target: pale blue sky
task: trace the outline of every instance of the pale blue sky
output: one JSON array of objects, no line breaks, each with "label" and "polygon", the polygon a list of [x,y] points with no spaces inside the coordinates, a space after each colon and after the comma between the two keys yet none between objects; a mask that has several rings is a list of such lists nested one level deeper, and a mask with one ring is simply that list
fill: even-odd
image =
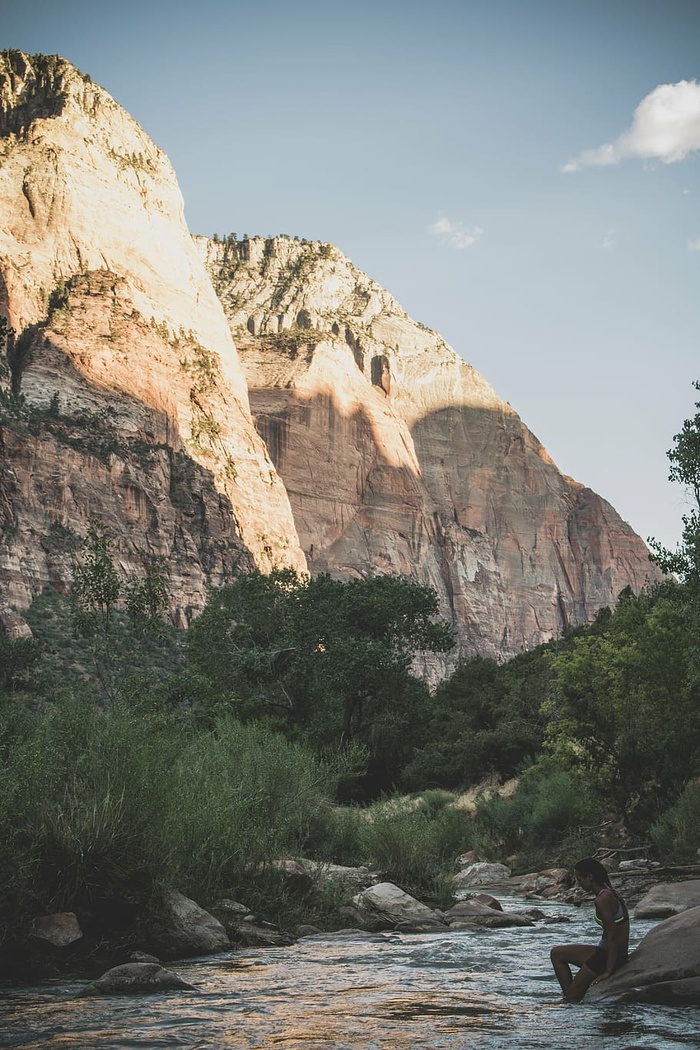
[{"label": "pale blue sky", "polygon": [[[684,493],[667,482],[666,450],[698,397],[690,384],[700,376],[700,118],[694,110],[700,91],[700,0],[469,0],[317,2],[313,0],[192,1],[0,0],[0,46],[63,55],[108,90],[168,154],[179,177],[190,228],[195,233],[286,234],[334,242],[362,269],[389,289],[414,318],[436,329],[508,399],[564,471],[607,498],[644,538],[652,534],[673,547],[679,536]],[[625,138],[639,104],[663,84],[673,86],[642,107],[633,136]],[[654,100],[668,119],[661,130],[648,122]],[[594,150],[612,143],[605,166]]]}]

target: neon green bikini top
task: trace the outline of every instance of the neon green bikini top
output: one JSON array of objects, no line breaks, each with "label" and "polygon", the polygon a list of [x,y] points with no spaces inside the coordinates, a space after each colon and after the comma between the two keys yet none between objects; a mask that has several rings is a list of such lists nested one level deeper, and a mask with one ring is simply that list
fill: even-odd
[{"label": "neon green bikini top", "polygon": [[[603,887],[596,895],[596,900],[599,895],[604,892],[612,892],[618,901],[618,908],[613,919],[616,924],[621,924],[629,921],[629,917],[627,908],[625,904],[610,887]],[[595,907],[594,912],[594,917],[597,924],[602,927],[603,923]]]}]

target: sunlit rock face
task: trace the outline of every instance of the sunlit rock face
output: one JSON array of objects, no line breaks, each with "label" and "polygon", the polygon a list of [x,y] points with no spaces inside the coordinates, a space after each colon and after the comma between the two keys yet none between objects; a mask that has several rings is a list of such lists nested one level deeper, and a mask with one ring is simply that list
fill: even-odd
[{"label": "sunlit rock face", "polygon": [[28,56],[16,51],[0,53],[0,309],[17,333],[2,371],[3,389],[13,387],[40,416],[29,433],[5,414],[0,492],[0,579],[9,598],[22,607],[45,582],[66,583],[67,567],[47,550],[58,525],[83,533],[89,516],[99,516],[116,529],[122,561],[135,568],[154,552],[170,559],[176,618],[185,619],[202,604],[205,589],[244,568],[283,565],[305,568],[286,491],[251,420],[246,384],[224,314],[185,223],[181,196],[169,161],[128,114],[107,93],[59,57]]},{"label": "sunlit rock face", "polygon": [[362,273],[334,246],[281,239],[195,240],[226,313],[247,377],[252,412],[289,494],[299,535],[310,568],[347,578],[374,572],[404,573],[437,589],[443,613],[456,623],[462,653],[506,657],[558,635],[565,627],[588,622],[628,585],[636,591],[658,577],[642,541],[605,500],[560,472],[538,440],[476,370],[464,362],[438,334],[411,320],[391,295]]}]

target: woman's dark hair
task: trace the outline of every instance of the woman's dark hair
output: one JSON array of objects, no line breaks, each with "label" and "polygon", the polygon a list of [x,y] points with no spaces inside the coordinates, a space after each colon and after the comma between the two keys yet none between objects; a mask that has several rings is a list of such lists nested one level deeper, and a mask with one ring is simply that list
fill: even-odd
[{"label": "woman's dark hair", "polygon": [[592,877],[598,884],[610,886],[610,882],[608,872],[600,862],[593,858],[589,857],[582,859],[576,863],[574,870],[575,874],[586,877]]}]

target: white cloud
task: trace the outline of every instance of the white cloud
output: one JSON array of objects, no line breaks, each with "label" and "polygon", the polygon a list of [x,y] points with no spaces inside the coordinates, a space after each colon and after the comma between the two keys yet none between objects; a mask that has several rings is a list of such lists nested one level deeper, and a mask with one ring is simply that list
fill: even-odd
[{"label": "white cloud", "polygon": [[605,233],[600,242],[600,247],[605,250],[612,250],[616,244],[616,231],[613,229],[608,229]]},{"label": "white cloud", "polygon": [[440,238],[441,242],[457,249],[464,249],[474,244],[483,233],[483,229],[477,226],[469,230],[465,228],[463,223],[442,217],[431,225],[430,232]]},{"label": "white cloud", "polygon": [[693,251],[700,251],[700,236],[688,242],[688,250]]},{"label": "white cloud", "polygon": [[611,143],[605,144],[595,149],[585,150],[562,167],[562,172],[575,172],[584,167],[613,165],[627,157],[659,160],[667,164],[682,160],[692,152],[700,149],[700,84],[695,80],[682,80],[675,84],[663,84],[656,87],[640,102],[634,113],[631,127]]}]

